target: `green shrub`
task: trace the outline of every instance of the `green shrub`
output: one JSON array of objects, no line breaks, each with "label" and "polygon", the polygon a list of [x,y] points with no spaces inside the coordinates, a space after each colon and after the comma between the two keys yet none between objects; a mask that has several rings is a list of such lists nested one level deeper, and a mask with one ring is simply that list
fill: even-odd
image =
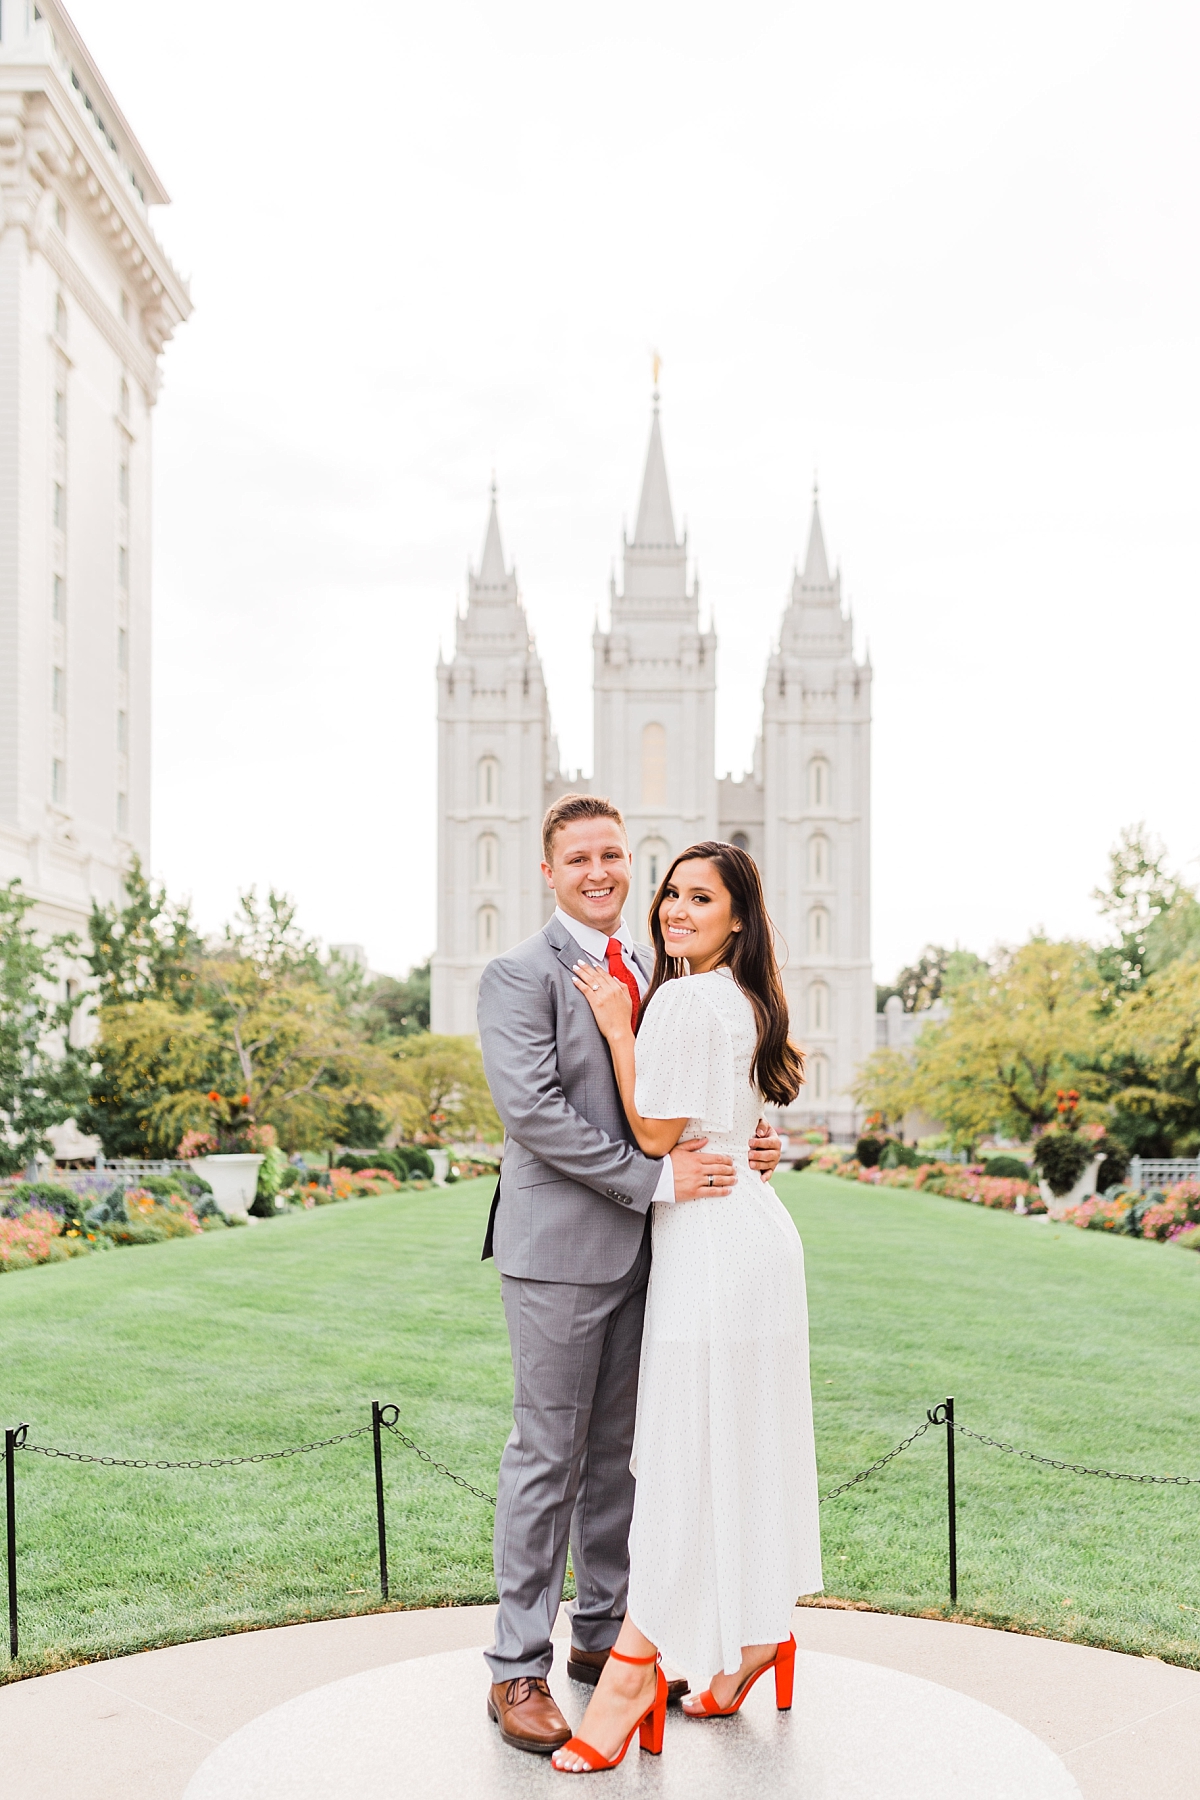
[{"label": "green shrub", "polygon": [[436,1173],[432,1158],[427,1150],[416,1145],[397,1146],[396,1154],[402,1158],[405,1164],[408,1178],[413,1179],[419,1177],[432,1182]]},{"label": "green shrub", "polygon": [[1023,1159],[1007,1154],[998,1154],[987,1158],[983,1164],[983,1174],[989,1178],[1029,1180],[1031,1171],[1028,1164]]},{"label": "green shrub", "polygon": [[1103,1153],[1105,1159],[1099,1169],[1099,1179],[1106,1193],[1112,1187],[1123,1187],[1127,1179],[1130,1157],[1124,1145],[1107,1133],[1092,1145],[1092,1155]]},{"label": "green shrub", "polygon": [[907,1168],[916,1168],[921,1166],[928,1160],[914,1147],[908,1146],[897,1140],[893,1140],[886,1143],[879,1165],[883,1170],[892,1170],[900,1167]]},{"label": "green shrub", "polygon": [[258,1172],[255,1196],[249,1210],[252,1215],[261,1218],[273,1218],[280,1209],[276,1203],[288,1166],[284,1152],[275,1145],[266,1147]]},{"label": "green shrub", "polygon": [[82,1229],[84,1219],[84,1207],[77,1193],[64,1185],[47,1181],[16,1183],[5,1198],[4,1211],[15,1217],[31,1207],[48,1211],[63,1220],[64,1226]]},{"label": "green shrub", "polygon": [[403,1181],[418,1175],[432,1181],[435,1173],[432,1157],[423,1147],[412,1145],[399,1145],[391,1148],[368,1152],[345,1151],[340,1154],[335,1165],[356,1172],[369,1168],[386,1168]]},{"label": "green shrub", "polygon": [[1034,1152],[1035,1164],[1055,1196],[1061,1196],[1069,1192],[1092,1159],[1095,1152],[1092,1141],[1069,1132],[1048,1132],[1039,1139]]},{"label": "green shrub", "polygon": [[382,1149],[372,1152],[343,1152],[337,1159],[335,1166],[357,1173],[370,1168],[386,1169],[400,1180],[407,1180],[409,1172],[405,1152],[399,1149]]},{"label": "green shrub", "polygon": [[879,1165],[885,1145],[885,1140],[875,1135],[863,1135],[857,1142],[855,1153],[856,1160],[863,1167],[874,1167]]},{"label": "green shrub", "polygon": [[191,1197],[179,1179],[172,1176],[150,1175],[139,1179],[137,1185],[154,1195],[156,1199],[164,1200],[171,1198],[190,1201]]}]

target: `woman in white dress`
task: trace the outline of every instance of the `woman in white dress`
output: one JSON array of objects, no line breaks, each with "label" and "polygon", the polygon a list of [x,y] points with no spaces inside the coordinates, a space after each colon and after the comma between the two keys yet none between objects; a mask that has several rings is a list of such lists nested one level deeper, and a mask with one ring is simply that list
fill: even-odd
[{"label": "woman in white dress", "polygon": [[732,1194],[653,1207],[652,1260],[642,1351],[633,1468],[637,1478],[627,1615],[577,1736],[554,1754],[554,1767],[573,1774],[613,1767],[640,1725],[642,1747],[660,1750],[666,1693],[658,1654],[693,1672],[715,1670],[708,1690],[683,1705],[693,1718],[736,1711],[758,1676],[773,1668],[779,1708],[790,1707],[794,1658],[791,1616],[796,1599],[822,1587],[803,1255],[796,1227],[771,1188],[749,1169],[747,1144],[766,1102],[787,1106],[802,1085],[803,1059],[788,1037],[788,1013],[757,867],[746,853],[729,844],[705,841],[675,859],[651,907],[656,966],[634,1041],[630,996],[622,983],[584,962],[575,975],[608,1042],[629,1123],[643,1151],[661,1157],[683,1139],[699,1136],[733,1157],[738,1179]]}]

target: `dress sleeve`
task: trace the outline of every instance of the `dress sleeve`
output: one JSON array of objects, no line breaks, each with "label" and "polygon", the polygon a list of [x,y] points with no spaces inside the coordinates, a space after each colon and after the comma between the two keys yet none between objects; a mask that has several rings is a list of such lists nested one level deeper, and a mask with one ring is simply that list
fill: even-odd
[{"label": "dress sleeve", "polygon": [[735,1055],[729,1028],[694,978],[681,977],[660,988],[647,1008],[637,1036],[635,1106],[643,1118],[696,1120],[706,1132],[724,1132],[733,1129]]}]

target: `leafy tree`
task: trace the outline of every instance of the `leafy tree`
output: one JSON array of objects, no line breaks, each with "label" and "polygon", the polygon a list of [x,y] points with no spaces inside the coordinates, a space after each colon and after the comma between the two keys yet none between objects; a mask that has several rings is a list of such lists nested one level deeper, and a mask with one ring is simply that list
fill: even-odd
[{"label": "leafy tree", "polygon": [[877,1011],[882,1011],[888,999],[899,994],[906,1012],[914,1013],[926,1010],[986,967],[982,959],[960,948],[949,951],[944,946],[928,945],[915,964],[900,971],[891,988],[876,984]]},{"label": "leafy tree", "polygon": [[354,1147],[372,1148],[381,1145],[388,1129],[387,1118],[380,1108],[365,1101],[351,1101],[343,1106],[340,1120],[338,1141]]},{"label": "leafy tree", "polygon": [[997,1128],[1016,1135],[1037,1134],[1056,1117],[1058,1089],[1074,1085],[1097,1099],[1106,1087],[1100,1075],[1087,1076],[1085,1065],[1095,1056],[1100,1028],[1097,1013],[1100,985],[1093,954],[1084,943],[1052,943],[1037,936],[1018,949],[1001,954],[994,967],[971,975],[956,988],[949,1018],[925,1027],[910,1059],[897,1052],[878,1052],[865,1063],[855,1090],[858,1100],[894,1119],[915,1108],[945,1123],[959,1143],[969,1145]]},{"label": "leafy tree", "polygon": [[880,1115],[884,1120],[897,1127],[907,1114],[918,1105],[915,1088],[915,1067],[913,1054],[894,1048],[879,1048],[870,1054],[861,1066],[853,1092],[855,1096],[871,1113]]},{"label": "leafy tree", "polygon": [[[116,1124],[141,1154],[170,1155],[186,1131],[215,1136],[221,1143],[241,1142],[254,1127],[273,1126],[285,1150],[328,1142],[339,1136],[347,1105],[375,1105],[396,1080],[392,1060],[368,1042],[314,944],[300,932],[292,902],[272,889],[263,902],[250,890],[221,938],[203,949],[191,942],[185,974],[129,997],[118,989],[101,1006],[101,1060],[114,1098],[106,1125]],[[107,1150],[118,1132],[102,1130]]]},{"label": "leafy tree", "polygon": [[1182,956],[1200,953],[1200,904],[1193,889],[1165,868],[1165,847],[1149,834],[1144,822],[1124,829],[1110,855],[1108,883],[1092,892],[1101,912],[1118,934],[1116,942],[1099,951],[1099,970],[1115,1001],[1136,990],[1146,977]]},{"label": "leafy tree", "polygon": [[40,945],[34,928],[24,922],[34,902],[15,879],[0,889],[0,1174],[13,1174],[51,1148],[46,1130],[74,1115],[87,1095],[87,1053],[69,1044],[69,1031],[76,1005],[72,1000],[51,998],[61,985],[60,962],[79,947],[75,934],[59,934]]},{"label": "leafy tree", "polygon": [[499,1140],[503,1130],[491,1100],[478,1044],[474,1038],[426,1034],[404,1037],[395,1047],[396,1088],[391,1109],[405,1136],[441,1142],[481,1136],[488,1141]]},{"label": "leafy tree", "polygon": [[403,980],[387,977],[378,978],[366,998],[371,1015],[378,1015],[378,1029],[381,1035],[406,1036],[430,1032],[431,965],[428,959],[424,964],[414,966]]},{"label": "leafy tree", "polygon": [[151,993],[186,1003],[194,977],[194,963],[204,947],[191,921],[189,904],[169,902],[164,888],[149,881],[136,854],[123,878],[124,903],[101,905],[93,899],[89,930],[90,947],[84,956],[95,980],[98,1002],[139,999]]},{"label": "leafy tree", "polygon": [[1122,1142],[1144,1154],[1193,1154],[1200,1149],[1200,955],[1179,956],[1164,968],[1143,978],[1117,1011],[1110,1026],[1114,1081],[1120,1081],[1112,1097],[1117,1116],[1112,1131]]},{"label": "leafy tree", "polygon": [[196,971],[204,946],[192,923],[188,905],[169,902],[164,888],[149,881],[136,856],[123,879],[123,903],[92,904],[86,961],[94,979],[100,1018],[100,1034],[92,1050],[93,1066],[88,1096],[79,1113],[81,1129],[99,1136],[109,1157],[172,1155],[174,1146],[147,1129],[149,1111],[163,1092],[167,1069],[153,1058],[149,1039],[141,1040],[137,1060],[130,1060],[127,1035],[106,1030],[123,1006],[156,998],[174,1012],[187,1012],[194,1003]]},{"label": "leafy tree", "polygon": [[1124,830],[1110,855],[1108,882],[1093,895],[1116,937],[1098,951],[1098,966],[1105,984],[1104,1007],[1110,1022],[1097,1062],[1111,1089],[1113,1135],[1129,1152],[1152,1156],[1176,1154],[1200,1145],[1200,1111],[1196,1104],[1196,1074],[1187,1050],[1188,965],[1200,955],[1200,906],[1193,888],[1167,869],[1164,848],[1141,823]]}]

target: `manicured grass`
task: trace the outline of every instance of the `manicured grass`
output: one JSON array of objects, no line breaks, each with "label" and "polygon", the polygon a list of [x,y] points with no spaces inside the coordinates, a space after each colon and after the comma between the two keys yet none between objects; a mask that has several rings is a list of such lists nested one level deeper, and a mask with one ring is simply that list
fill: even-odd
[{"label": "manicured grass", "polygon": [[[1156,1244],[1107,1236],[899,1190],[872,1190],[828,1177],[806,1176],[780,1182],[806,1243],[812,1319],[812,1365],[822,1486],[835,1486],[913,1428],[927,1406],[953,1394],[958,1420],[974,1430],[1047,1456],[1123,1471],[1200,1476],[1200,1256]],[[1041,1468],[957,1437],[959,1524],[959,1606],[966,1615],[1200,1665],[1200,1487],[1141,1486]],[[831,1592],[905,1612],[946,1606],[945,1431],[931,1431],[886,1470],[822,1509],[826,1583]]]},{"label": "manicured grass", "polygon": [[[399,1403],[403,1428],[451,1468],[492,1492],[512,1385],[495,1271],[477,1260],[491,1183],[475,1182],[441,1193],[380,1197],[228,1232],[13,1274],[0,1282],[3,1417],[31,1421],[30,1441],[125,1456],[181,1458],[269,1450],[365,1424],[372,1397]],[[821,1486],[843,1481],[904,1436],[949,1393],[964,1424],[1045,1454],[1127,1470],[1200,1475],[1200,1255],[1012,1217],[938,1198],[805,1176],[778,1182],[806,1241]],[[77,1659],[249,1626],[374,1609],[378,1596],[370,1437],[283,1461],[224,1470],[124,1471],[18,1456],[23,1673]],[[1044,1470],[959,1438],[959,1603],[963,1614],[1200,1665],[1200,1488],[1142,1487]],[[929,1432],[886,1469],[821,1510],[829,1594],[905,1611],[946,1610],[944,1432]],[[393,1604],[426,1605],[492,1598],[490,1508],[439,1477],[392,1439],[385,1443]]]},{"label": "manicured grass", "polygon": [[[0,1346],[4,1419],[31,1421],[30,1442],[130,1457],[182,1459],[269,1450],[349,1431],[369,1421],[372,1398],[400,1404],[402,1428],[477,1485],[491,1492],[511,1401],[511,1374],[495,1271],[478,1258],[490,1185],[479,1181],[446,1191],[358,1200],[261,1225],[15,1273],[0,1281]],[[370,1437],[276,1462],[219,1470],[136,1471],[76,1465],[23,1453],[18,1458],[22,1665],[33,1666],[273,1622],[370,1610],[379,1600],[372,1452]],[[494,1599],[490,1549],[491,1509],[431,1472],[409,1450],[385,1436],[391,1592],[409,1606]]]}]

